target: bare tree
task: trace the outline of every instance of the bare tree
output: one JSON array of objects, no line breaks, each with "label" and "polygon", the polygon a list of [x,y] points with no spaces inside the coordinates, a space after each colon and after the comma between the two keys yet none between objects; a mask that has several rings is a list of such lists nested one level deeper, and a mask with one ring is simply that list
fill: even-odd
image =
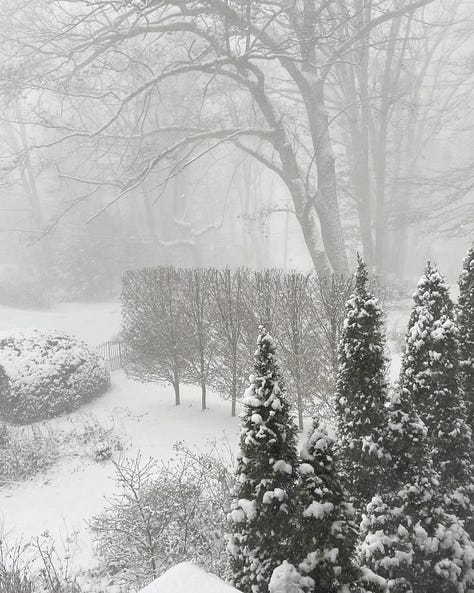
[{"label": "bare tree", "polygon": [[186,366],[186,358],[185,353],[187,345],[180,287],[181,279],[176,270],[170,267],[153,268],[129,272],[124,275],[122,287],[122,319],[123,335],[126,346],[129,363],[128,371],[133,375],[143,380],[167,381],[173,386],[176,406],[180,404],[180,386]]},{"label": "bare tree", "polygon": [[185,374],[187,380],[200,385],[202,411],[207,408],[207,388],[214,376],[215,330],[212,318],[211,289],[210,283],[213,274],[210,270],[200,269],[187,269],[182,271],[183,316],[186,327],[186,338],[185,357],[188,363]]},{"label": "bare tree", "polygon": [[211,284],[212,302],[214,310],[216,350],[216,372],[214,376],[214,386],[219,393],[230,398],[232,416],[236,416],[236,408],[237,400],[245,385],[247,380],[248,369],[251,365],[253,350],[252,332],[250,328],[255,328],[257,323],[247,305],[246,293],[249,280],[249,274],[247,270],[240,268],[233,271],[229,269],[221,270],[214,270]]},{"label": "bare tree", "polygon": [[[224,0],[155,0],[148,3],[100,0],[92,5],[84,0],[75,3],[74,12],[66,10],[62,2],[58,0],[36,10],[40,16],[18,37],[5,43],[9,56],[15,51],[15,67],[6,87],[16,85],[30,92],[39,87],[64,100],[64,79],[68,81],[66,91],[72,101],[76,93],[89,105],[101,104],[95,112],[96,126],[86,120],[68,130],[59,130],[53,142],[66,142],[79,138],[95,142],[125,141],[128,161],[135,164],[117,180],[119,189],[109,203],[113,203],[132,192],[149,176],[159,172],[162,187],[199,159],[224,143],[233,143],[280,177],[288,190],[311,257],[318,272],[347,272],[347,265],[336,188],[335,164],[329,132],[335,117],[329,116],[326,96],[335,64],[352,61],[354,49],[369,41],[369,35],[434,0],[418,0],[396,3],[391,0],[377,2],[371,15],[361,18],[358,2],[251,2],[243,3]],[[156,121],[151,105],[165,95],[170,83],[180,77],[193,77],[185,117],[167,126]],[[107,90],[111,74],[119,68],[126,83],[112,92]],[[124,138],[117,125],[127,117],[131,131]],[[153,41],[162,49],[158,62],[153,49]],[[22,11],[14,10],[9,19],[22,19]],[[31,66],[21,68],[27,58]],[[143,141],[144,132],[149,140]]]}]

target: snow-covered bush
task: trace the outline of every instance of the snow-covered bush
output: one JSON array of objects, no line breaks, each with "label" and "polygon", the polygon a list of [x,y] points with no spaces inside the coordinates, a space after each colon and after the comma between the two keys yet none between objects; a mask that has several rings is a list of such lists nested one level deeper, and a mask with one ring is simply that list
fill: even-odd
[{"label": "snow-covered bush", "polygon": [[122,427],[116,425],[114,419],[106,424],[102,423],[98,418],[91,414],[82,415],[78,421],[73,421],[74,428],[69,437],[71,441],[76,441],[82,446],[84,455],[91,458],[97,462],[103,462],[112,459],[114,454],[122,452],[125,446],[124,439],[125,435]]},{"label": "snow-covered bush", "polygon": [[27,423],[55,416],[75,410],[83,403],[106,391],[110,383],[110,376],[102,359],[84,343],[64,333],[53,330],[28,329],[11,331],[0,334],[0,363],[8,376],[10,389],[0,394],[0,418],[16,423]]},{"label": "snow-covered bush", "polygon": [[[5,370],[0,363],[0,400],[9,398],[10,390],[9,378],[8,377]],[[2,438],[2,436],[0,433],[0,443]]]},{"label": "snow-covered bush", "polygon": [[228,574],[224,535],[233,479],[231,465],[227,466],[213,449],[204,453],[194,452],[179,445],[175,447],[176,456],[169,465],[161,464],[153,460],[143,461],[139,455],[136,459],[123,459],[115,465],[118,491],[108,507],[99,515],[94,518],[90,524],[102,566],[115,587],[126,585],[134,590],[155,579],[175,564],[188,559],[208,571],[225,578]]}]

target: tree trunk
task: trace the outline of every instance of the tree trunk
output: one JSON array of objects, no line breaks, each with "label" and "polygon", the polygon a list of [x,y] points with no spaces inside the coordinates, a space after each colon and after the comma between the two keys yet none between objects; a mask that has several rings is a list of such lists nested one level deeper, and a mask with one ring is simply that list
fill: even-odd
[{"label": "tree trunk", "polygon": [[205,381],[201,381],[201,393],[202,411],[203,411],[207,409],[207,394],[206,383]]},{"label": "tree trunk", "polygon": [[323,244],[333,271],[337,274],[346,274],[348,270],[348,263],[345,248],[337,194],[335,163],[329,132],[329,119],[324,100],[324,82],[314,78],[314,74],[310,73],[308,77],[308,91],[305,100],[314,150],[317,173],[317,190],[315,198],[315,208],[319,219]]},{"label": "tree trunk", "polygon": [[278,116],[266,97],[263,86],[254,95],[268,122],[274,130],[274,145],[279,154],[283,178],[292,196],[296,215],[303,232],[304,238],[317,273],[325,275],[330,267],[336,274],[344,274],[348,272],[348,265],[345,249],[336,190],[335,162],[328,132],[328,115],[324,108],[323,83],[308,81],[304,94],[305,105],[308,116],[314,149],[317,172],[317,188],[313,193],[307,189],[311,176],[307,175],[300,169],[297,157]]},{"label": "tree trunk", "polygon": [[180,405],[180,384],[179,379],[174,382],[173,381],[173,386],[175,394],[175,406]]},{"label": "tree trunk", "polygon": [[298,426],[300,431],[303,431],[303,397],[302,397],[300,385],[297,384],[296,388],[297,394],[297,406],[298,422]]},{"label": "tree trunk", "polygon": [[234,417],[236,416],[236,410],[237,390],[236,380],[234,376],[231,389],[231,416]]}]

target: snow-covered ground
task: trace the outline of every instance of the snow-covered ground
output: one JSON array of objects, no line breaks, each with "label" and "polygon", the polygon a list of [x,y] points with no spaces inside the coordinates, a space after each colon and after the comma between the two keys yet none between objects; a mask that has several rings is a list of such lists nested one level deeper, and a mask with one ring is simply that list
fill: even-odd
[{"label": "snow-covered ground", "polygon": [[[46,426],[67,432],[84,422],[97,421],[105,427],[114,425],[125,444],[125,455],[133,457],[140,451],[144,459],[151,457],[168,460],[177,441],[182,440],[190,447],[206,448],[213,441],[235,448],[238,438],[238,419],[230,417],[230,404],[210,392],[208,398],[208,410],[202,412],[200,408],[200,389],[195,387],[182,386],[182,405],[175,407],[173,389],[167,385],[144,384],[128,379],[122,371],[112,373],[112,387],[106,394],[83,407],[75,413],[45,422]],[[74,563],[76,568],[90,568],[92,561],[92,542],[86,522],[102,510],[115,489],[112,462],[98,463],[71,451],[48,472],[28,481],[0,489],[0,523],[12,539],[22,536],[26,540],[47,531],[62,547],[70,537],[74,540]],[[120,311],[117,303],[61,305],[50,311],[26,311],[0,307],[0,330],[22,327],[55,328],[75,335],[94,346],[116,335],[120,327]]]},{"label": "snow-covered ground", "polygon": [[[140,450],[144,459],[151,457],[168,460],[172,454],[173,445],[181,439],[190,447],[206,448],[214,440],[236,449],[239,429],[238,418],[230,417],[230,405],[214,394],[209,394],[209,409],[204,412],[200,411],[200,393],[198,388],[184,386],[182,390],[182,405],[175,407],[173,389],[165,385],[143,384],[130,380],[120,371],[112,374],[112,387],[105,395],[88,404],[73,414],[48,421],[46,425],[63,431],[94,418],[105,426],[114,425],[125,443],[125,454],[133,458]],[[61,545],[67,546],[68,537],[74,539],[73,560],[76,569],[89,568],[93,562],[92,540],[86,522],[103,509],[115,491],[112,462],[98,463],[71,451],[49,471],[28,481],[0,489],[0,525],[13,539],[22,536],[26,540],[47,531]],[[17,327],[32,327],[58,329],[77,336],[93,346],[112,338],[120,330],[120,309],[117,303],[63,304],[50,311],[26,311],[0,307],[0,331]],[[409,312],[408,306],[390,311],[387,323],[389,331],[394,327],[401,331],[405,330]],[[399,357],[392,342],[390,350],[395,354],[391,365],[391,375],[394,379],[398,375]]]},{"label": "snow-covered ground", "polygon": [[[200,411],[200,389],[183,386],[182,405],[175,407],[172,388],[150,384],[141,384],[128,379],[120,371],[113,374],[111,390],[103,396],[83,407],[80,411],[46,422],[48,426],[68,431],[74,425],[92,418],[107,426],[113,421],[125,444],[125,455],[135,457],[140,450],[144,459],[150,457],[167,460],[171,457],[173,445],[183,439],[189,447],[206,448],[213,441],[235,448],[238,438],[238,419],[230,417],[230,404],[210,393],[208,411]],[[92,561],[92,542],[86,522],[106,506],[108,498],[114,493],[113,468],[112,463],[98,463],[73,454],[67,456],[47,473],[30,480],[0,491],[0,521],[11,538],[23,536],[25,540],[48,531],[57,542],[64,542],[73,535],[74,541],[74,561],[77,568],[90,568]]]},{"label": "snow-covered ground", "polygon": [[0,331],[15,328],[39,328],[60,330],[75,336],[87,342],[93,347],[114,337],[120,330],[120,306],[118,302],[106,302],[104,303],[63,303],[49,310],[23,310],[0,306]]}]

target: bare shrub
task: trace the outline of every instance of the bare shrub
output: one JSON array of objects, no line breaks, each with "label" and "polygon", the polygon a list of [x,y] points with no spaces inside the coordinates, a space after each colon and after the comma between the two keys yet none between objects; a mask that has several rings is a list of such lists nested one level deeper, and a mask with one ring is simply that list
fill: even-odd
[{"label": "bare shrub", "polygon": [[140,455],[133,459],[124,459],[116,464],[116,480],[119,491],[105,511],[93,519],[90,526],[94,534],[98,553],[113,581],[118,585],[128,584],[140,587],[161,574],[177,562],[191,560],[205,569],[221,575],[226,573],[226,556],[224,552],[224,536],[230,491],[232,484],[232,469],[216,453],[215,449],[206,453],[194,452],[180,444],[175,447],[175,456],[167,465],[151,459],[144,462]]},{"label": "bare shrub", "polygon": [[34,584],[31,574],[31,560],[25,559],[25,545],[20,542],[10,546],[7,545],[2,534],[0,534],[0,593],[34,593]]},{"label": "bare shrub", "polygon": [[0,529],[0,593],[81,593],[81,588],[71,573],[68,553],[63,556],[58,552],[54,539],[46,532],[42,536],[26,542],[20,540],[13,543],[8,541],[3,531]]},{"label": "bare shrub", "polygon": [[115,453],[121,453],[124,449],[124,429],[118,426],[113,418],[107,424],[100,420],[92,414],[87,415],[82,415],[79,419],[74,421],[73,428],[71,432],[69,441],[74,445],[76,442],[82,449],[84,454],[95,461],[100,462],[106,461],[112,459]]},{"label": "bare shrub", "polygon": [[45,423],[31,426],[14,426],[0,422],[0,487],[16,482],[24,481],[48,470],[62,458],[72,455],[80,455],[98,462],[102,462],[112,459],[114,454],[122,452],[124,448],[124,440],[123,433],[113,420],[108,424],[100,421],[93,415],[84,415],[77,419],[71,420],[73,429],[65,430],[55,428]]},{"label": "bare shrub", "polygon": [[0,422],[0,486],[14,482],[26,480],[50,468],[59,458],[58,434],[44,426],[24,427],[13,427]]}]

